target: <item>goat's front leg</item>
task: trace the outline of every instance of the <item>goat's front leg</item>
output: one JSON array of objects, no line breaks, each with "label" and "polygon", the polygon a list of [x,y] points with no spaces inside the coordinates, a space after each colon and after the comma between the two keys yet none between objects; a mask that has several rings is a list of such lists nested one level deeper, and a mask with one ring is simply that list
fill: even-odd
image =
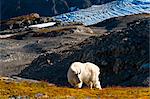
[{"label": "goat's front leg", "polygon": [[93,85],[93,83],[91,81],[89,84],[90,89],[92,89]]},{"label": "goat's front leg", "polygon": [[81,88],[83,83],[83,82],[81,82],[79,83],[74,87]]}]

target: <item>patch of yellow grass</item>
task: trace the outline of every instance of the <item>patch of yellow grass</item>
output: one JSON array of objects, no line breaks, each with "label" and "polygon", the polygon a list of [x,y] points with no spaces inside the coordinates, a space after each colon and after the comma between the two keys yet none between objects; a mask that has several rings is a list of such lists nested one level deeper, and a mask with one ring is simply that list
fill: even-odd
[{"label": "patch of yellow grass", "polygon": [[[48,98],[57,99],[67,99],[65,98],[72,99],[86,99],[84,98],[97,99],[99,98],[104,99],[150,99],[150,88],[146,87],[115,87],[103,88],[103,90],[93,89],[92,90],[87,88],[78,89],[63,87],[50,86],[49,84],[44,82],[38,83],[21,82],[19,83],[10,82],[0,81],[0,99],[8,99],[8,97],[13,96],[27,96],[31,98],[32,99],[36,98],[37,96],[40,97],[40,99],[50,99]],[[39,96],[38,95],[42,94],[43,95]]]}]

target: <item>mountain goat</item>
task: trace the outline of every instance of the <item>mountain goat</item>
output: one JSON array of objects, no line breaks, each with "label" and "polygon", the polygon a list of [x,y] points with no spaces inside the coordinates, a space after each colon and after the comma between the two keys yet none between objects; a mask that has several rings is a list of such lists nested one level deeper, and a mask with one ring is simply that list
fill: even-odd
[{"label": "mountain goat", "polygon": [[81,88],[83,83],[84,83],[92,89],[93,85],[95,88],[102,89],[100,83],[99,78],[100,70],[98,66],[92,63],[88,62],[84,63],[79,62],[75,62],[73,63],[72,63],[69,69],[67,74],[68,82],[73,86],[79,88]]}]

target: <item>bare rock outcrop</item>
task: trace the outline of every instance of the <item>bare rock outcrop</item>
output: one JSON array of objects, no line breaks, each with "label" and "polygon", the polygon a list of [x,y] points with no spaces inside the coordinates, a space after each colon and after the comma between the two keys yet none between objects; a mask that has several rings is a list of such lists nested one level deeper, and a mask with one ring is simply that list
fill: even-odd
[{"label": "bare rock outcrop", "polygon": [[[73,45],[68,49],[70,50],[61,50],[55,54],[46,53],[41,60],[39,56],[35,61],[33,61],[29,67],[22,71],[21,75],[20,76],[29,78],[38,79],[46,79],[50,82],[62,85],[66,84],[67,81],[65,81],[66,77],[65,75],[68,69],[70,64],[75,61],[88,62],[86,61],[92,62],[98,65],[101,69],[102,75],[101,73],[102,86],[111,86],[115,85],[128,86],[149,86],[149,66],[143,70],[141,69],[144,64],[148,64],[150,63],[149,58],[149,23],[148,23],[150,19],[148,18],[144,19],[138,20],[128,24],[127,28],[119,31],[120,32],[111,32],[110,34],[101,36],[93,36],[76,45],[77,46]],[[43,62],[47,60],[50,60],[53,59],[53,61],[50,65],[47,61],[45,65],[38,65],[37,62],[43,63]],[[36,70],[32,68],[39,68],[40,66],[40,70]],[[54,55],[59,56],[59,58],[54,56]]]}]

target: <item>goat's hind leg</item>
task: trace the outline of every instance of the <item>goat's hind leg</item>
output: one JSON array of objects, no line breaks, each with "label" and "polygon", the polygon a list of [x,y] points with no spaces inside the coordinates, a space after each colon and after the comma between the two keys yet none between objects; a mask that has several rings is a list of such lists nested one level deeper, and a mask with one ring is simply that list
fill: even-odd
[{"label": "goat's hind leg", "polygon": [[89,82],[89,86],[91,90],[93,87],[93,83],[91,82]]}]

